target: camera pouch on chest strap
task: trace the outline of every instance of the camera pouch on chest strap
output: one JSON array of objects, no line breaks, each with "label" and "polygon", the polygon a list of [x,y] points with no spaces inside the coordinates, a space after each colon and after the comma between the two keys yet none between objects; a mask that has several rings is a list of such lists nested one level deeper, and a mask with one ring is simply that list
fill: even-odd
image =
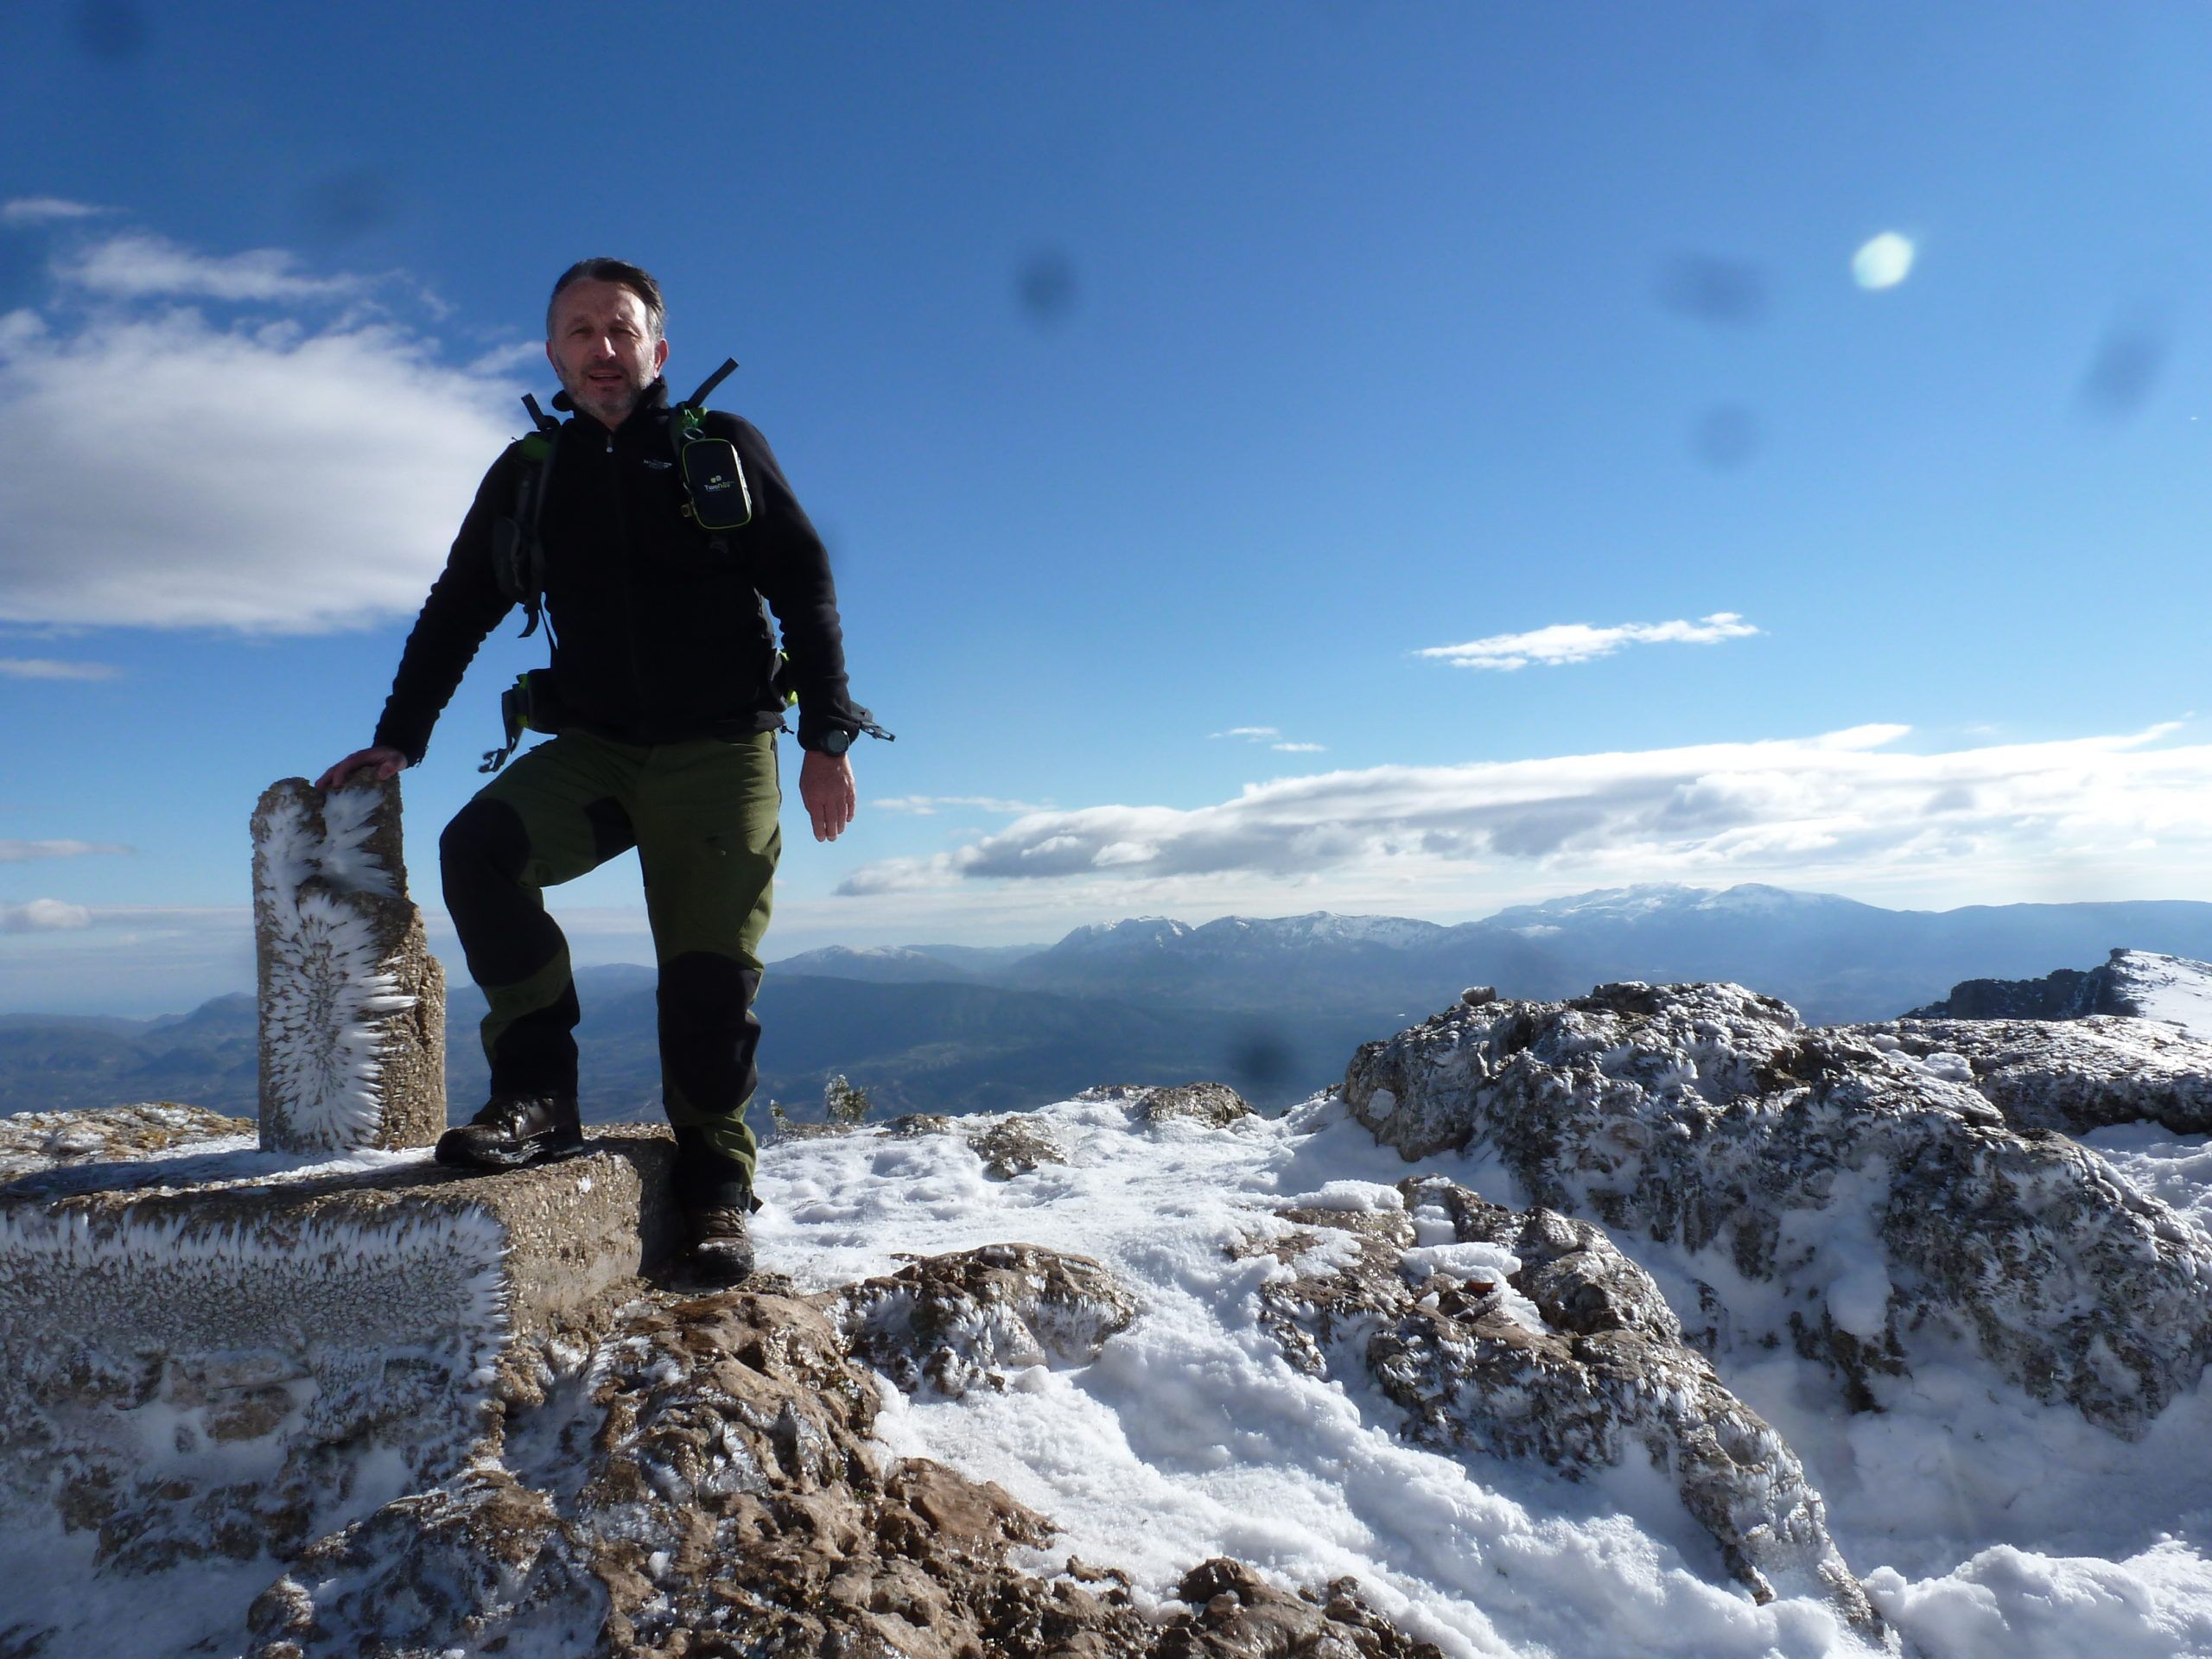
[{"label": "camera pouch on chest strap", "polygon": [[749,522],[753,509],[747,486],[734,442],[726,440],[691,436],[680,446],[679,455],[683,481],[694,521],[710,532],[739,529]]}]

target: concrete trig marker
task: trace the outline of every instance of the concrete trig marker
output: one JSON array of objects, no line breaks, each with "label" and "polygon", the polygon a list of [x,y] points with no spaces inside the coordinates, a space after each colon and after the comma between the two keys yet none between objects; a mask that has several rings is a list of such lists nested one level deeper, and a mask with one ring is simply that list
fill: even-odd
[{"label": "concrete trig marker", "polygon": [[96,1567],[150,1572],[207,1555],[283,1557],[404,1491],[429,1491],[469,1463],[480,1438],[498,1432],[500,1402],[527,1401],[542,1385],[537,1344],[558,1338],[582,1352],[681,1239],[670,1182],[675,1145],[664,1129],[601,1128],[583,1158],[497,1174],[457,1176],[420,1152],[443,1130],[443,978],[404,887],[397,782],[323,792],[295,778],[264,792],[253,816],[253,873],[261,1027],[259,1146],[245,1122],[173,1102],[0,1118],[0,1533],[23,1524],[94,1535]]},{"label": "concrete trig marker", "polygon": [[258,980],[260,1144],[264,1150],[302,1152],[431,1145],[445,1128],[443,974],[428,947],[421,912],[405,896],[399,784],[396,779],[324,791],[299,778],[274,784],[260,798],[252,818],[254,909]]}]

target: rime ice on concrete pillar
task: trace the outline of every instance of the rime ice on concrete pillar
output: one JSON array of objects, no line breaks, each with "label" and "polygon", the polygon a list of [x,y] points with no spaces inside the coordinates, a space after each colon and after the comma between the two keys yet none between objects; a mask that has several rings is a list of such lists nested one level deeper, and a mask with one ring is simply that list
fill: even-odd
[{"label": "rime ice on concrete pillar", "polygon": [[273,785],[260,799],[252,820],[260,1037],[260,1139],[263,1148],[297,1151],[429,1145],[445,1127],[442,970],[428,949],[421,913],[405,897],[398,782],[360,783],[328,793],[296,778]]}]

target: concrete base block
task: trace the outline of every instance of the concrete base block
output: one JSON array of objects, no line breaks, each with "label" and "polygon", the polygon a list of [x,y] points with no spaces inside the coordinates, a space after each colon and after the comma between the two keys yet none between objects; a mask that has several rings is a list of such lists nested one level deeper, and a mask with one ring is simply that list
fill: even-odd
[{"label": "concrete base block", "polygon": [[163,1122],[160,1149],[142,1157],[62,1120],[47,1113],[20,1138],[0,1134],[10,1178],[0,1183],[0,1320],[8,1360],[0,1369],[0,1522],[57,1511],[69,1529],[97,1529],[100,1563],[147,1571],[194,1555],[285,1555],[350,1517],[452,1474],[499,1422],[493,1402],[537,1393],[537,1343],[567,1338],[586,1345],[680,1243],[669,1179],[675,1145],[664,1130],[603,1128],[583,1156],[520,1172],[471,1176],[438,1167],[425,1153],[353,1152],[340,1158],[259,1152],[245,1122]]}]

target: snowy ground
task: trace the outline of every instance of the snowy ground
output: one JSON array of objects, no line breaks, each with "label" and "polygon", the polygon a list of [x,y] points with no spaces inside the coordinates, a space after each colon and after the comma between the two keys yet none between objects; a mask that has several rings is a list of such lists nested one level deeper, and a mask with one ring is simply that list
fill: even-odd
[{"label": "snowy ground", "polygon": [[[1816,1655],[1859,1651],[1824,1605],[1786,1600],[1762,1609],[1727,1583],[1710,1544],[1659,1480],[1633,1471],[1579,1485],[1530,1467],[1449,1459],[1402,1445],[1391,1404],[1294,1371],[1259,1323],[1259,1287],[1276,1262],[1228,1254],[1233,1240],[1270,1226],[1273,1207],[1328,1185],[1338,1202],[1394,1205],[1407,1166],[1325,1100],[1274,1121],[1131,1127],[1120,1103],[1067,1103],[1027,1116],[1071,1157],[1006,1183],[988,1180],[959,1136],[854,1137],[775,1145],[763,1158],[762,1260],[816,1289],[891,1270],[900,1257],[1013,1240],[1096,1255],[1141,1297],[1147,1313],[1084,1370],[1023,1373],[1007,1390],[948,1401],[890,1395],[880,1433],[896,1452],[934,1457],[1003,1485],[1065,1529],[1040,1571],[1071,1554],[1128,1567],[1160,1594],[1193,1562],[1217,1553],[1242,1557],[1295,1585],[1354,1573],[1394,1619],[1455,1655]],[[1722,1368],[1723,1379],[1784,1430],[1830,1500],[1835,1537],[1883,1611],[1923,1652],[1944,1659],[2137,1659],[2212,1652],[2212,1390],[2181,1401],[2132,1447],[2061,1408],[1987,1386],[1986,1366],[1965,1354],[1952,1366],[1923,1364],[1883,1414],[1842,1414],[1825,1378],[1786,1355]],[[2212,1207],[2212,1154],[2126,1129],[2098,1138],[2126,1175],[2201,1216]],[[1423,1166],[1516,1206],[1526,1201],[1496,1168],[1434,1159]],[[1618,1237],[1678,1297],[1685,1267]]]},{"label": "snowy ground", "polygon": [[[1031,1565],[1054,1573],[1070,1554],[1138,1573],[1144,1593],[1163,1597],[1187,1567],[1214,1554],[1242,1557],[1292,1586],[1356,1575],[1377,1608],[1452,1655],[1807,1656],[1860,1652],[1825,1605],[1791,1600],[1761,1608],[1728,1580],[1712,1543],[1658,1478],[1634,1470],[1579,1485],[1529,1465],[1448,1458],[1404,1445],[1389,1401],[1293,1370],[1259,1323],[1259,1287],[1281,1268],[1268,1255],[1231,1257],[1230,1244],[1275,1229],[1274,1207],[1325,1189],[1333,1206],[1395,1206],[1395,1183],[1419,1167],[1518,1206],[1527,1200],[1497,1167],[1446,1158],[1409,1166],[1323,1099],[1271,1122],[1135,1124],[1121,1103],[1063,1103],[1023,1116],[1071,1160],[995,1182],[960,1134],[851,1136],[772,1144],[764,1154],[757,1230],[764,1265],[821,1289],[893,1269],[901,1259],[997,1242],[1028,1243],[1096,1256],[1141,1299],[1145,1313],[1087,1368],[1032,1370],[956,1401],[885,1393],[884,1441],[1001,1484],[1065,1530]],[[1976,1356],[1935,1363],[1924,1353],[1880,1414],[1845,1414],[1826,1376],[1788,1354],[1721,1355],[1723,1380],[1785,1433],[1829,1501],[1835,1539],[1885,1615],[1928,1659],[2158,1659],[2212,1652],[2212,1389],[2183,1398],[2134,1446],[1990,1382]],[[97,1615],[86,1605],[91,1539],[51,1532],[0,1539],[0,1631],[28,1615],[124,1654],[232,1653],[245,1604],[281,1570],[269,1561],[97,1581]],[[2151,1126],[2122,1126],[2085,1138],[2120,1175],[2212,1227],[2212,1147]],[[1744,1297],[1763,1287],[1725,1283],[1721,1263],[1683,1262],[1633,1236],[1616,1236],[1691,1316],[1691,1272]],[[264,1160],[228,1146],[200,1149],[202,1175],[266,1173]]]}]

